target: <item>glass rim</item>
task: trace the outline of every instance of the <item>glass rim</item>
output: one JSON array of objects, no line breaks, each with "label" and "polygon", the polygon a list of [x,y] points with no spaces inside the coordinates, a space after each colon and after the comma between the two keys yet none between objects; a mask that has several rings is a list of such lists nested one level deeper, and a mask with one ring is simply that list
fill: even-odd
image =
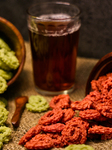
[{"label": "glass rim", "polygon": [[[61,21],[62,20],[73,19],[79,16],[80,16],[81,11],[80,11],[79,7],[74,4],[72,4],[68,2],[63,2],[59,1],[51,2],[47,1],[49,2],[44,2],[36,3],[30,6],[27,10],[27,15],[33,18],[34,19],[40,20],[41,22],[41,20],[46,21],[52,21],[50,20],[54,21],[52,20],[56,21],[60,20]],[[60,19],[53,18],[55,19],[51,18],[53,19],[47,19],[49,18],[45,19],[47,18],[41,18],[38,16],[34,15],[30,13],[30,9],[31,9],[36,6],[41,5],[45,5],[46,4],[51,4],[49,5],[54,4],[56,4],[68,6],[71,6],[77,9],[77,13],[75,15],[68,17]]]}]

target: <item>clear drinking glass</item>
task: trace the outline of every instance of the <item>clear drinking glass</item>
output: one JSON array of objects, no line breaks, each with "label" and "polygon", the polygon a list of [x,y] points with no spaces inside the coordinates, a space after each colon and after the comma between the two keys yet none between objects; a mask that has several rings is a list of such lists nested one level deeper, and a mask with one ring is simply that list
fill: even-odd
[{"label": "clear drinking glass", "polygon": [[80,11],[78,7],[69,3],[63,2],[49,2],[45,3],[39,3],[32,6],[28,9],[28,27],[30,39],[31,48],[32,56],[33,69],[34,81],[37,91],[41,94],[46,95],[52,95],[65,94],[69,93],[73,91],[75,86],[76,61],[78,45],[79,37],[79,30],[81,25],[80,16]]}]

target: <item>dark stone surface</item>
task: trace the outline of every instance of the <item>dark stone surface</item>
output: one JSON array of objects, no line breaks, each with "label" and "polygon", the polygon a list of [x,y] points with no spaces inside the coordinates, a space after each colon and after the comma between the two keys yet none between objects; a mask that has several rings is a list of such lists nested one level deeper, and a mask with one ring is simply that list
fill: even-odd
[{"label": "dark stone surface", "polygon": [[[81,10],[81,16],[82,24],[80,32],[80,37],[78,55],[80,56],[94,58],[100,58],[111,51],[112,47],[112,1],[110,0],[68,0],[70,2],[75,4],[78,5]],[[27,27],[26,11],[29,6],[38,1],[45,1],[43,0],[0,0],[0,16],[5,18],[7,19],[15,25],[21,33],[24,39],[28,41],[29,39]],[[66,0],[64,0],[64,1],[68,1]]]}]

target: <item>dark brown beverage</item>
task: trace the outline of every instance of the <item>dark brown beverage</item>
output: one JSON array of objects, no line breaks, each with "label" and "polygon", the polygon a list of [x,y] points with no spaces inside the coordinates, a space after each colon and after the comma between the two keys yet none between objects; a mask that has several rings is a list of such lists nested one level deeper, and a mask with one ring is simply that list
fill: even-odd
[{"label": "dark brown beverage", "polygon": [[[68,89],[74,88],[74,84],[76,67],[76,61],[78,44],[79,34],[80,23],[78,21],[74,22],[69,19],[66,21],[52,21],[54,22],[38,21],[33,27],[29,25],[29,30],[32,55],[33,67],[34,81],[37,88],[39,92],[39,90],[43,91],[43,93],[45,93],[49,91],[52,93],[57,93],[61,91],[70,90]],[[49,16],[45,15],[41,16],[41,18],[48,19],[53,17],[63,17],[63,15],[62,14],[58,14],[55,16],[53,15]]]},{"label": "dark brown beverage", "polygon": [[49,91],[61,91],[72,88],[74,85],[76,62],[77,50],[78,44],[79,30],[76,31],[70,34],[68,34],[61,36],[48,36],[50,35],[45,36],[34,32],[29,30],[31,43],[31,47],[33,60],[34,80],[37,87],[44,90]]}]

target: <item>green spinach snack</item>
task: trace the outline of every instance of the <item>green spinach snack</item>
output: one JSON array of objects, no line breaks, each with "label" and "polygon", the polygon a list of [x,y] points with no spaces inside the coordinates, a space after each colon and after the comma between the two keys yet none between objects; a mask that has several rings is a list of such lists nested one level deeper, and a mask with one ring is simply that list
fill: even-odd
[{"label": "green spinach snack", "polygon": [[5,123],[8,117],[9,112],[6,110],[7,109],[1,106],[0,107],[0,126],[3,126]]},{"label": "green spinach snack", "polygon": [[6,92],[8,85],[7,87],[7,83],[6,80],[2,77],[0,75],[0,94],[4,93],[5,90]]},{"label": "green spinach snack", "polygon": [[3,48],[8,49],[6,50],[11,51],[11,49],[5,41],[1,38],[0,39],[0,49]]},{"label": "green spinach snack", "polygon": [[67,150],[94,150],[94,148],[88,145],[84,144],[72,144],[68,146],[64,149]]},{"label": "green spinach snack", "polygon": [[19,66],[19,62],[16,56],[14,51],[12,50],[11,49],[7,43],[0,37],[0,94],[4,93],[7,89],[8,85],[7,87],[7,81],[11,79],[13,76],[13,70],[16,70]]},{"label": "green spinach snack", "polygon": [[42,112],[48,110],[49,106],[48,102],[46,100],[43,96],[35,95],[31,95],[33,96],[30,96],[27,104],[26,105],[27,110],[34,112]]},{"label": "green spinach snack", "polygon": [[0,97],[0,106],[2,107],[6,107],[8,102],[7,101],[4,97]]},{"label": "green spinach snack", "polygon": [[6,80],[10,80],[11,79],[13,75],[12,72],[8,71],[7,71],[0,69],[0,76],[4,78]]}]

